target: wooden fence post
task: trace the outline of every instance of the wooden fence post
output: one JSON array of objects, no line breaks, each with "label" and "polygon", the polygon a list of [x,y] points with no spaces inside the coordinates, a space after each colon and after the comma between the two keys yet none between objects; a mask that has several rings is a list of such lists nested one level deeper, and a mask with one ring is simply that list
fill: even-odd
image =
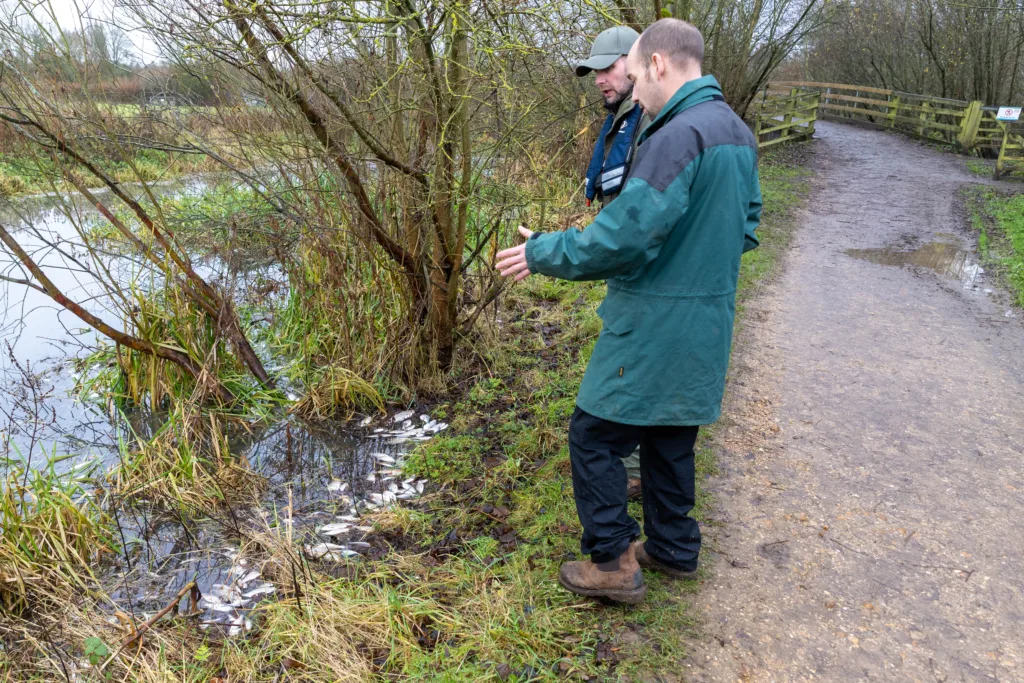
[{"label": "wooden fence post", "polygon": [[[787,103],[786,110],[783,119],[783,124],[791,124],[796,107],[798,88],[791,88],[789,101]],[[781,137],[787,138],[790,137],[791,132],[791,128],[787,126],[788,127],[782,129],[782,133]]]},{"label": "wooden fence post", "polygon": [[814,108],[808,116],[809,120],[807,126],[806,134],[808,139],[813,138],[815,131],[815,123],[817,119],[818,111],[820,104],[820,92],[813,92],[810,96],[814,104]]},{"label": "wooden fence post", "polygon": [[[925,101],[922,104],[922,110],[918,118],[924,123],[927,123],[928,119],[928,111],[930,108],[929,102]],[[917,130],[920,137],[925,137],[925,125],[920,125]]]},{"label": "wooden fence post", "polygon": [[890,128],[895,128],[896,122],[896,118],[900,105],[900,96],[897,94],[889,95],[890,101],[889,107],[887,109],[887,119]]},{"label": "wooden fence post", "polygon": [[754,126],[754,133],[756,144],[759,146],[761,142],[762,117],[763,109],[763,102],[756,104]]},{"label": "wooden fence post", "polygon": [[976,143],[976,139],[982,118],[982,102],[978,101],[972,101],[965,110],[961,122],[960,131],[957,140],[963,152],[967,152],[973,149]]},{"label": "wooden fence post", "polygon": [[1003,134],[999,152],[996,162],[994,174],[994,179],[998,181],[1003,169],[1004,161],[1006,158],[1006,149],[1010,136],[1009,129],[1011,128],[1003,122],[999,122]]}]

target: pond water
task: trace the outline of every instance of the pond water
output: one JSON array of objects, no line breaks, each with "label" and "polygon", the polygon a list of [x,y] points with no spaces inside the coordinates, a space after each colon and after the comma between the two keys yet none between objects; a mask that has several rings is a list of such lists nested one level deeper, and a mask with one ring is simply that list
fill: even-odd
[{"label": "pond water", "polygon": [[[103,582],[118,608],[135,614],[157,611],[192,579],[203,593],[203,622],[236,636],[246,631],[249,608],[261,600],[273,598],[277,587],[265,580],[249,558],[241,557],[234,528],[248,524],[271,528],[289,525],[312,559],[334,560],[374,551],[365,539],[369,527],[359,520],[365,511],[422,494],[425,482],[403,479],[396,469],[410,447],[447,427],[426,414],[405,412],[396,416],[370,416],[358,423],[305,424],[291,417],[228,432],[229,449],[268,481],[261,503],[253,509],[211,513],[208,520],[185,520],[141,506],[112,511],[126,548],[125,556],[111,559],[103,566]],[[139,411],[124,415],[101,395],[75,396],[76,362],[99,344],[98,335],[40,291],[4,282],[0,321],[0,370],[4,382],[0,396],[1,419],[12,450],[39,466],[46,462],[44,451],[75,455],[63,467],[94,459],[98,473],[118,463],[118,440],[127,434],[129,426],[140,433],[153,433],[162,416]],[[0,204],[0,223],[4,224],[65,294],[117,328],[122,317],[111,296],[88,270],[103,266],[119,281],[145,287],[151,273],[146,265],[117,253],[105,252],[100,263],[89,262],[79,229],[97,219],[99,213],[80,197],[38,196]],[[196,271],[213,282],[232,282],[244,289],[251,276],[284,278],[277,272],[232,273],[220,258],[195,258]],[[156,195],[169,198],[208,192],[218,179],[196,177],[153,186]],[[0,248],[0,271],[9,278],[27,277],[11,254]],[[39,378],[38,383],[26,382],[25,373]]]}]

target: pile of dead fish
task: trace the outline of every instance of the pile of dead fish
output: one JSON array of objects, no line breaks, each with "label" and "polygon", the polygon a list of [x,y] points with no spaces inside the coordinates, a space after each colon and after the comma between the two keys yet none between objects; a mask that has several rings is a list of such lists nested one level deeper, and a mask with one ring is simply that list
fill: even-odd
[{"label": "pile of dead fish", "polygon": [[[393,418],[394,427],[390,430],[383,428],[377,428],[373,430],[375,436],[387,439],[386,445],[398,445],[413,441],[427,441],[434,435],[447,428],[447,423],[434,420],[425,414],[419,416],[420,425],[416,427],[413,418],[416,412],[409,410],[396,414]],[[363,427],[369,426],[371,418],[367,417],[359,425]]]},{"label": "pile of dead fish", "polygon": [[227,583],[214,583],[203,593],[199,606],[205,613],[201,628],[207,629],[212,625],[225,629],[229,637],[234,637],[253,629],[253,623],[248,616],[248,611],[267,596],[275,594],[276,590],[274,585],[260,580],[261,576],[259,570],[248,568],[246,559],[237,559],[227,574]]},{"label": "pile of dead fish", "polygon": [[[357,494],[349,490],[349,484],[340,480],[333,480],[327,487],[337,498],[351,506],[350,513],[337,517],[337,521],[318,527],[318,535],[338,542],[324,542],[305,546],[305,552],[310,559],[335,561],[359,556],[369,548],[371,544],[351,538],[357,534],[364,535],[372,528],[360,525],[360,514],[386,507],[400,500],[409,500],[423,494],[426,481],[415,477],[402,479],[403,453],[392,454],[373,451],[374,467],[366,476],[370,491]],[[392,429],[378,428],[373,430],[373,436],[387,446],[398,446],[411,442],[424,442],[448,427],[447,423],[434,420],[425,414],[419,416],[419,426],[415,426],[413,410],[398,413],[392,419]],[[360,427],[369,427],[372,419],[368,417],[360,423]]]}]

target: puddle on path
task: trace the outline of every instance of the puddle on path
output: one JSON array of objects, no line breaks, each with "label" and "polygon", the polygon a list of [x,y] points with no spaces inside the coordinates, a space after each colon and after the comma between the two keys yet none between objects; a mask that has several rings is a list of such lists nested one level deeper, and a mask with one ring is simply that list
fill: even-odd
[{"label": "puddle on path", "polygon": [[959,280],[965,289],[974,288],[978,277],[985,271],[975,260],[972,252],[964,250],[946,234],[938,234],[939,240],[927,243],[915,248],[909,249],[900,245],[891,245],[883,248],[867,249],[849,249],[844,252],[851,257],[882,265],[899,266],[913,266],[925,268],[944,276]]}]

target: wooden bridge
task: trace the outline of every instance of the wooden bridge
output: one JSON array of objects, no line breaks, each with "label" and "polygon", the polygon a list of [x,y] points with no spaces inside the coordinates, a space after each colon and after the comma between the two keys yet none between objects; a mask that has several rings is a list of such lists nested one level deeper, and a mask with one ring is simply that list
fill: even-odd
[{"label": "wooden bridge", "polygon": [[888,128],[936,143],[954,145],[967,154],[989,149],[989,154],[996,157],[995,178],[1016,166],[1024,168],[1024,121],[1010,122],[996,120],[996,106],[988,106],[979,101],[969,102],[856,85],[795,81],[773,82],[762,91],[760,99],[754,106],[754,131],[762,148],[783,142],[811,137],[814,132],[814,124],[819,118],[857,122],[882,129]]}]

